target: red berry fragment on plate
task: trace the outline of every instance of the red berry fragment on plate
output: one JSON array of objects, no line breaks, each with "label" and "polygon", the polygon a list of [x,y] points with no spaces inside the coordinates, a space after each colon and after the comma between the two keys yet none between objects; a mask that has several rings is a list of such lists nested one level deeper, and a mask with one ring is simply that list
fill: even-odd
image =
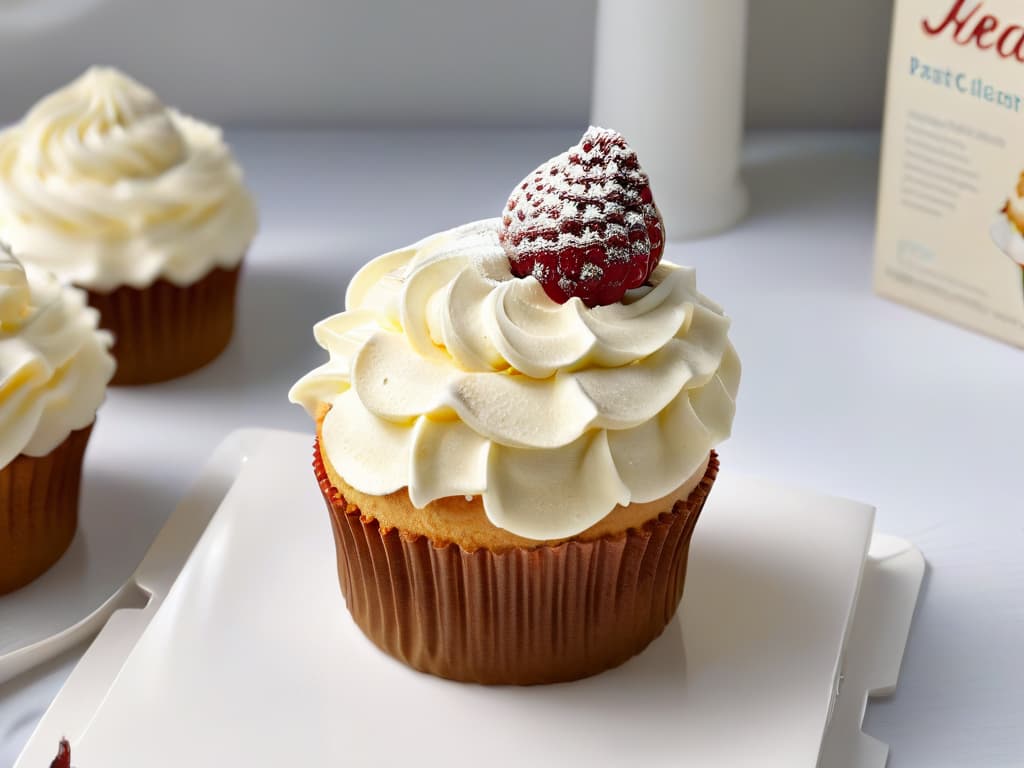
[{"label": "red berry fragment on plate", "polygon": [[66,739],[62,739],[59,745],[59,749],[57,755],[51,764],[50,768],[71,768],[71,757],[70,744]]},{"label": "red berry fragment on plate", "polygon": [[515,277],[536,277],[549,297],[562,304],[575,295],[590,307],[619,302],[627,290],[644,285],[662,257],[665,237],[663,222],[652,196],[649,180],[623,136],[615,131],[591,127],[575,146],[536,169],[517,186],[510,197],[503,212],[500,237]]}]

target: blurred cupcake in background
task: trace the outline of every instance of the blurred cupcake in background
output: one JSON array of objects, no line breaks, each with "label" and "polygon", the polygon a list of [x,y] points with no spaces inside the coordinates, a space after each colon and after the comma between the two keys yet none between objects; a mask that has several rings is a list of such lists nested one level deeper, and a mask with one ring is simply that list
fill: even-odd
[{"label": "blurred cupcake in background", "polygon": [[220,130],[164,106],[153,92],[115,69],[97,67],[37,103],[20,122],[0,133],[0,235],[24,261],[34,263],[88,292],[89,303],[100,311],[101,325],[115,333],[114,354],[119,364],[113,384],[142,384],[170,379],[193,371],[217,357],[232,337],[237,283],[242,260],[257,230],[257,210]]},{"label": "blurred cupcake in background", "polygon": [[54,277],[38,267],[23,265],[0,243],[0,595],[26,585],[53,565],[68,547],[76,530],[81,466],[92,425],[116,365],[109,352],[113,340],[108,332],[98,330],[98,312],[87,306],[84,292],[60,284]]}]

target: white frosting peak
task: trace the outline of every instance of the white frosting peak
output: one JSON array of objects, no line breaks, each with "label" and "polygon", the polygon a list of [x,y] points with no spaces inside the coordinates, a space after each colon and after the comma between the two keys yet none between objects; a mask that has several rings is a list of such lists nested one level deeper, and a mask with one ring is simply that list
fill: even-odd
[{"label": "white frosting peak", "polygon": [[17,329],[29,314],[30,293],[27,277],[23,265],[11,255],[1,243],[0,246],[0,331]]},{"label": "white frosting peak", "polygon": [[257,228],[255,208],[219,130],[166,108],[153,92],[115,69],[96,67],[37,103],[20,122],[0,133],[0,233],[22,257],[57,273],[61,278],[92,289],[109,290],[124,284],[142,288],[161,277],[182,285],[193,282],[215,267],[233,268],[241,258]]},{"label": "white frosting peak", "polygon": [[0,245],[0,355],[0,469],[21,454],[36,456],[46,455],[64,441],[71,432],[89,425],[102,401],[115,364],[108,351],[112,344],[110,333],[97,330],[98,312],[87,306],[85,294],[77,289],[61,286],[54,276],[32,265],[23,266]]},{"label": "white frosting peak", "polygon": [[730,434],[740,365],[727,336],[729,322],[718,307],[697,293],[694,270],[664,263],[651,275],[651,285],[628,292],[622,303],[588,308],[577,297],[559,305],[549,298],[534,278],[515,279],[498,239],[499,219],[468,224],[371,261],[352,280],[346,298],[347,311],[320,322],[314,336],[331,358],[292,387],[290,398],[314,414],[323,402],[332,406],[323,424],[323,450],[345,481],[366,494],[386,494],[405,487],[417,507],[444,496],[480,495],[491,522],[527,539],[558,539],[582,532],[622,503],[655,501],[679,487],[704,463],[711,448]]}]

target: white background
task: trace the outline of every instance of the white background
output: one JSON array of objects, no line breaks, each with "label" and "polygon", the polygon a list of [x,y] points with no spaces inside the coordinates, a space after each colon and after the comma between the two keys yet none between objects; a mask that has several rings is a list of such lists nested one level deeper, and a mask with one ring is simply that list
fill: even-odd
[{"label": "white background", "polygon": [[[254,0],[0,0],[0,123],[15,120],[38,98],[96,62],[119,65],[156,90],[167,103],[219,123],[300,126],[311,124],[353,126],[386,124],[508,126],[578,125],[588,120],[595,0]],[[892,3],[888,0],[750,0],[748,90],[748,121],[755,127],[876,127],[880,121]],[[637,78],[644,77],[644,61],[637,61]]]}]

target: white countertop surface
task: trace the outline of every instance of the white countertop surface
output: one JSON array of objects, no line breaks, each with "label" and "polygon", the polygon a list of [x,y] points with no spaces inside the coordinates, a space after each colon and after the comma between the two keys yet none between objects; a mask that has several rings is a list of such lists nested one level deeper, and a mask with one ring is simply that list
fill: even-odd
[{"label": "white countertop surface", "polygon": [[[1024,510],[1021,462],[1024,449],[1024,352],[876,297],[870,287],[878,151],[876,135],[755,135],[748,143],[745,172],[752,198],[751,213],[738,228],[722,236],[668,247],[669,260],[697,265],[700,290],[724,305],[734,320],[732,336],[745,365],[733,437],[721,450],[723,471],[737,470],[878,505],[877,529],[911,539],[930,562],[896,695],[870,705],[865,730],[891,745],[890,767],[1013,766],[1024,764],[1024,665],[1018,661],[1024,642]],[[232,429],[249,425],[313,431],[304,413],[285,398],[290,383],[321,360],[310,331],[314,321],[340,309],[345,286],[356,268],[370,257],[442,228],[499,214],[512,184],[577,138],[573,130],[523,133],[464,132],[240,133],[229,134],[262,207],[262,228],[243,277],[238,335],[225,354],[211,366],[185,379],[154,387],[112,390],[102,409],[86,460],[83,508],[109,521],[111,534],[123,539],[123,562],[103,564],[128,576],[180,496],[217,443]],[[10,765],[74,664],[80,649],[0,686],[0,766]]]}]

